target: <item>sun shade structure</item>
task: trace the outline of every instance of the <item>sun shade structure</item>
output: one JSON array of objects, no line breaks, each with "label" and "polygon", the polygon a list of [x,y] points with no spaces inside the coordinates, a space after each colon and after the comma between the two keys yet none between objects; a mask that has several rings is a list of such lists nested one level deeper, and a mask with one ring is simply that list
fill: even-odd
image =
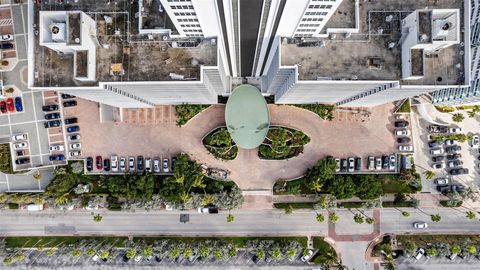
[{"label": "sun shade structure", "polygon": [[246,149],[253,149],[258,147],[264,140],[267,134],[269,127],[269,114],[267,105],[264,98],[256,87],[249,85],[242,85],[235,88],[232,93],[227,102],[225,115],[227,128],[232,138],[238,147]]}]

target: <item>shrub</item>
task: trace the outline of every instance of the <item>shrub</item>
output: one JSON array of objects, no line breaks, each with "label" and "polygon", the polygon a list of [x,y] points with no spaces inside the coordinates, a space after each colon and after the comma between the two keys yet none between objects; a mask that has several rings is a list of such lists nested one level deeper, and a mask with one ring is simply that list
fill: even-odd
[{"label": "shrub", "polygon": [[177,122],[175,123],[179,126],[182,126],[186,124],[189,120],[202,111],[209,107],[209,105],[199,105],[187,104],[183,104],[181,105],[177,105],[175,106],[175,110],[177,118]]}]

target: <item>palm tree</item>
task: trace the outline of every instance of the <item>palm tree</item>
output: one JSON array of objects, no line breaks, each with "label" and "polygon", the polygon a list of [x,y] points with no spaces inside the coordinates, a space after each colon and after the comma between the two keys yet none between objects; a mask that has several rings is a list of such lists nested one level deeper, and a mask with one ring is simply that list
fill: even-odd
[{"label": "palm tree", "polygon": [[42,174],[39,174],[41,173],[37,170],[35,173],[34,175],[33,173],[33,178],[38,181],[40,181],[42,178]]},{"label": "palm tree", "polygon": [[293,212],[293,206],[289,204],[285,209],[285,214],[292,214]]},{"label": "palm tree", "polygon": [[410,214],[408,211],[402,211],[402,216],[403,216],[407,218],[411,215]]},{"label": "palm tree", "polygon": [[235,221],[235,216],[229,213],[226,218],[227,222],[227,223],[231,223]]},{"label": "palm tree", "polygon": [[131,248],[127,249],[127,250],[125,255],[127,259],[131,259],[135,257],[137,252],[135,248]]},{"label": "palm tree", "polygon": [[103,260],[109,259],[107,258],[110,256],[110,252],[107,250],[100,250],[99,253],[99,257]]},{"label": "palm tree", "polygon": [[209,193],[205,194],[203,198],[202,197],[202,202],[201,202],[203,206],[206,206],[214,203],[215,199],[215,197],[211,194],[207,194]]},{"label": "palm tree", "polygon": [[54,200],[56,204],[62,205],[68,203],[69,199],[69,194],[67,193],[64,194],[55,198]]},{"label": "palm tree", "polygon": [[323,186],[323,182],[322,184],[319,179],[317,179],[312,182],[312,184],[311,189],[316,192],[321,192]]},{"label": "palm tree", "polygon": [[430,180],[434,178],[436,174],[432,171],[428,170],[423,173],[428,181],[429,180]]},{"label": "palm tree", "polygon": [[325,218],[323,214],[319,213],[316,215],[316,218],[317,222],[321,223],[324,222]]},{"label": "palm tree", "polygon": [[477,247],[475,245],[471,245],[466,248],[468,249],[466,249],[469,254],[475,255],[477,252]]},{"label": "palm tree", "polygon": [[458,123],[463,121],[465,118],[465,116],[461,113],[455,113],[452,115],[452,119],[453,121]]},{"label": "palm tree", "polygon": [[431,215],[431,220],[434,222],[439,222],[441,221],[441,217],[440,214],[434,214],[436,215]]},{"label": "palm tree", "polygon": [[335,223],[337,223],[339,219],[339,217],[335,212],[331,212],[329,215],[329,218],[330,222]]},{"label": "palm tree", "polygon": [[355,214],[353,218],[355,222],[355,223],[359,224],[363,224],[364,223],[364,219],[363,215],[356,213],[358,214]]},{"label": "palm tree", "polygon": [[103,218],[103,216],[99,214],[93,216],[93,220],[96,222],[101,222]]},{"label": "palm tree", "polygon": [[471,211],[467,211],[469,212],[466,212],[466,217],[470,220],[472,220],[476,218],[476,216],[475,212]]}]

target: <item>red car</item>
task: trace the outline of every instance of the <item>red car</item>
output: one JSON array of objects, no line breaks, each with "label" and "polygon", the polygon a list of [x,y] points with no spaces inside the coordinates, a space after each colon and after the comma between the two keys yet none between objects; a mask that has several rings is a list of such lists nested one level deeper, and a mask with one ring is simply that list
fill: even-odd
[{"label": "red car", "polygon": [[0,104],[0,109],[2,113],[7,113],[7,106],[5,101],[1,101]]},{"label": "red car", "polygon": [[96,156],[96,167],[98,170],[102,170],[103,167],[102,158],[101,156]]},{"label": "red car", "polygon": [[12,98],[8,98],[6,101],[7,110],[10,112],[14,112],[15,111],[14,102]]}]

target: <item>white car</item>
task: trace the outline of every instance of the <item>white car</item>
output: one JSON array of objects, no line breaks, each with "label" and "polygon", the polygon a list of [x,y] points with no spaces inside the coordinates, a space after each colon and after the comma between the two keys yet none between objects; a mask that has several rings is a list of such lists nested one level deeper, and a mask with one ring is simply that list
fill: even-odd
[{"label": "white car", "polygon": [[313,256],[313,252],[310,248],[307,252],[307,254],[306,254],[301,257],[301,261],[304,262],[308,262],[311,258]]},{"label": "white car", "polygon": [[396,166],[396,156],[394,155],[390,155],[389,158],[389,170],[395,170]]},{"label": "white car", "polygon": [[335,170],[337,172],[341,171],[340,170],[341,164],[340,163],[340,159],[339,158],[335,158],[336,167]]},{"label": "white car", "polygon": [[353,157],[349,157],[351,158],[348,158],[348,172],[354,172],[355,164],[355,159]]},{"label": "white car", "polygon": [[12,141],[18,141],[27,140],[27,135],[25,134],[20,134],[12,136]]},{"label": "white car", "polygon": [[131,156],[130,156],[128,160],[129,160],[129,172],[134,172],[135,170],[135,157]]},{"label": "white car", "polygon": [[473,135],[472,138],[471,143],[473,148],[479,148],[480,142],[480,136],[478,135]]},{"label": "white car", "polygon": [[448,131],[450,133],[459,133],[463,130],[459,127],[452,127],[454,128],[449,128]]},{"label": "white car", "polygon": [[135,255],[134,261],[136,262],[140,262],[143,257],[141,256],[143,255],[137,255],[136,257]]},{"label": "white car", "polygon": [[438,185],[447,185],[449,183],[449,179],[447,178],[438,178],[434,180],[434,183]]},{"label": "white car", "polygon": [[375,158],[373,156],[369,156],[368,159],[368,169],[370,170],[374,170],[375,168]]},{"label": "white car", "polygon": [[24,149],[28,147],[28,143],[26,142],[17,142],[19,143],[14,143],[13,145],[13,149],[17,150],[18,149]]},{"label": "white car", "polygon": [[74,157],[79,156],[81,155],[81,151],[77,150],[73,150],[75,151],[70,151],[68,154],[69,157]]},{"label": "white car", "polygon": [[428,228],[428,224],[425,222],[415,222],[414,224],[413,222],[413,227],[416,229],[426,229]]},{"label": "white car", "polygon": [[382,162],[381,157],[376,157],[375,160],[375,169],[377,170],[381,170],[382,168]]},{"label": "white car", "polygon": [[95,254],[92,258],[93,261],[98,261],[100,259],[99,255]]},{"label": "white car", "polygon": [[4,34],[6,35],[1,35],[0,37],[0,41],[13,41],[14,38],[13,35],[9,34]]},{"label": "white car", "polygon": [[445,143],[446,146],[449,146],[458,144],[458,141],[454,140],[446,140]]},{"label": "white car", "polygon": [[124,157],[120,157],[120,171],[124,172],[125,170],[126,172],[126,158]]},{"label": "white car", "polygon": [[49,146],[49,151],[61,151],[65,150],[64,145],[53,145]]},{"label": "white car", "polygon": [[399,148],[398,146],[399,151],[406,152],[413,151],[413,146],[411,145],[399,145]]},{"label": "white car", "polygon": [[154,158],[153,165],[153,171],[156,173],[160,173],[160,161],[157,157],[155,160]]},{"label": "white car", "polygon": [[145,171],[149,173],[152,172],[152,159],[150,158],[146,158],[145,161]]},{"label": "white car", "polygon": [[197,209],[198,213],[204,214],[208,214],[209,212],[209,208],[207,207],[200,207]]},{"label": "white car", "polygon": [[167,159],[163,159],[163,171],[164,173],[168,173],[169,171],[169,160]]},{"label": "white car", "polygon": [[424,253],[425,255],[425,250],[422,248],[420,248],[417,252],[416,256],[415,254],[415,259],[418,260],[423,257]]},{"label": "white car", "polygon": [[409,136],[410,134],[410,130],[404,129],[406,130],[396,130],[395,133],[396,136]]},{"label": "white car", "polygon": [[443,148],[439,148],[437,149],[432,149],[430,150],[430,154],[435,155],[439,155],[444,153],[444,152]]},{"label": "white car", "polygon": [[439,163],[436,163],[432,164],[432,168],[437,169],[442,169],[446,168],[446,164],[443,162]]},{"label": "white car", "polygon": [[113,155],[110,157],[111,167],[112,172],[118,172],[118,156],[114,155]]},{"label": "white car", "polygon": [[80,149],[81,148],[81,144],[79,143],[74,143],[69,145],[70,149],[73,149],[71,150],[76,149]]}]

